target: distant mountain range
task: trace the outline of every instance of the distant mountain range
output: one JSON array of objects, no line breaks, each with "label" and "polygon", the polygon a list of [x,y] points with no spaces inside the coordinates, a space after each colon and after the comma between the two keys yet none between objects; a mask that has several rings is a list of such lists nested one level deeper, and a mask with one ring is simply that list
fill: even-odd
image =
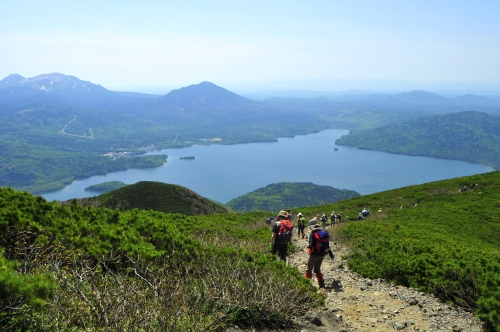
[{"label": "distant mountain range", "polygon": [[74,76],[57,73],[39,75],[31,78],[26,78],[17,74],[12,74],[0,81],[0,105],[22,106],[39,102],[50,103],[60,103],[78,106],[111,109],[171,110],[176,109],[212,109],[225,110],[232,109],[281,108],[296,109],[309,105],[316,105],[320,104],[329,109],[343,107],[388,107],[411,108],[425,106],[430,107],[429,113],[436,111],[435,107],[444,107],[448,112],[450,107],[458,107],[457,111],[461,111],[473,109],[500,113],[500,96],[479,96],[470,94],[452,98],[444,97],[434,93],[421,90],[391,94],[369,93],[357,90],[347,90],[343,92],[321,92],[321,97],[313,91],[292,92],[294,91],[276,91],[274,97],[271,92],[262,95],[270,97],[262,101],[257,101],[246,98],[222,88],[210,82],[205,82],[174,90],[163,96],[131,92],[120,92],[108,90],[100,85],[79,79]]},{"label": "distant mountain range", "polygon": [[98,106],[145,100],[159,97],[156,95],[151,95],[139,93],[110,91],[99,85],[87,81],[81,80],[74,76],[57,73],[39,75],[31,78],[26,78],[17,74],[12,74],[0,81],[0,104],[14,105],[19,106],[29,104],[42,102],[61,103],[78,106]]},{"label": "distant mountain range", "polygon": [[435,93],[422,90],[416,90],[407,92],[392,94],[346,94],[333,98],[326,98],[322,97],[312,98],[287,98],[275,97],[264,100],[264,103],[278,107],[288,107],[293,109],[302,107],[315,108],[320,107],[321,109],[330,107],[345,108],[378,108],[408,110],[426,113],[465,111],[473,109],[500,114],[500,99],[496,99],[495,96],[479,96],[470,94],[452,98],[443,97]]}]

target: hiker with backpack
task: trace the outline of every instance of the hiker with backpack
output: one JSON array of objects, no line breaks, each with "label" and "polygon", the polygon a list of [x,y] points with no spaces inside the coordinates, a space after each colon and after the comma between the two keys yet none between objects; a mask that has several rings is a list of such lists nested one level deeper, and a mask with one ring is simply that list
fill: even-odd
[{"label": "hiker with backpack", "polygon": [[308,247],[309,259],[307,265],[307,269],[305,274],[305,278],[312,279],[312,272],[314,271],[320,288],[324,288],[325,284],[323,276],[321,272],[321,265],[325,256],[329,254],[333,261],[334,256],[330,248],[329,241],[330,236],[326,230],[322,229],[317,223],[318,222],[311,221],[308,226],[311,230],[311,233],[309,235],[309,243]]},{"label": "hiker with backpack", "polygon": [[337,219],[339,224],[342,223],[343,219],[343,213],[341,212],[337,215]]},{"label": "hiker with backpack", "polygon": [[322,224],[323,229],[326,229],[327,220],[326,213],[323,213],[320,219]]},{"label": "hiker with backpack", "polygon": [[306,221],[302,213],[298,213],[297,215],[298,219],[298,237],[304,239],[305,237],[304,231],[306,223]]},{"label": "hiker with backpack", "polygon": [[335,213],[335,212],[334,210],[330,216],[330,228],[333,228],[334,225],[337,217]]},{"label": "hiker with backpack", "polygon": [[279,212],[276,223],[275,223],[272,228],[271,245],[270,243],[272,255],[274,255],[278,252],[280,259],[286,263],[288,261],[286,259],[287,255],[288,247],[291,242],[293,226],[286,211],[281,211]]}]

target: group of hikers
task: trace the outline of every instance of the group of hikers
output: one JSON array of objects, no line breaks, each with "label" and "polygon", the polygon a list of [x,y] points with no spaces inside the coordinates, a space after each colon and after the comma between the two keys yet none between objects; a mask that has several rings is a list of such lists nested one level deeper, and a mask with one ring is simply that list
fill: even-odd
[{"label": "group of hikers", "polygon": [[[318,223],[319,219],[323,224],[323,219],[318,216],[308,221],[307,226],[310,230],[307,249],[309,256],[305,277],[311,280],[313,271],[321,288],[325,288],[325,284],[323,276],[321,272],[321,265],[325,256],[329,255],[333,260],[334,256],[329,244],[330,237],[326,229],[326,214],[323,214],[325,221],[322,228]],[[272,227],[272,231],[270,248],[273,255],[278,254],[281,260],[283,260],[286,264],[289,246],[293,235],[293,215],[289,211],[281,210],[278,215],[275,222]],[[306,222],[302,213],[297,213],[298,223],[298,236],[303,239],[305,238],[304,230],[306,226]]]},{"label": "group of hikers", "polygon": [[[460,192],[464,192],[468,189],[467,186],[464,186],[460,188],[459,191]],[[478,186],[478,184],[472,184],[468,187],[471,189],[476,189]]]},{"label": "group of hikers", "polygon": [[[371,214],[371,211],[365,207],[358,215],[356,218],[358,220],[364,220],[367,216]],[[379,212],[381,212],[380,210]]]}]

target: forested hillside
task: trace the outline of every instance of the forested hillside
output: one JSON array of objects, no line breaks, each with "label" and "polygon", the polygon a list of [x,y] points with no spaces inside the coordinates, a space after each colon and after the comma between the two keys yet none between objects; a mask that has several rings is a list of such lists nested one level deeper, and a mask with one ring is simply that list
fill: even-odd
[{"label": "forested hillside", "polygon": [[338,189],[328,186],[316,185],[312,183],[300,183],[284,182],[282,183],[272,184],[231,200],[225,204],[232,209],[239,212],[264,211],[269,211],[271,212],[278,211],[284,208],[290,209],[294,208],[319,205],[335,202],[359,196],[359,193],[350,190]]},{"label": "forested hillside", "polygon": [[422,118],[406,122],[368,130],[353,130],[350,135],[344,136],[337,140],[335,144],[351,146],[362,149],[367,149],[399,154],[425,156],[439,158],[460,160],[489,166],[495,169],[500,169],[500,117],[473,111],[469,111]]},{"label": "forested hillside", "polygon": [[182,186],[158,182],[140,181],[140,182],[117,189],[95,197],[83,198],[78,200],[79,205],[83,206],[102,207],[113,209],[118,209],[122,211],[134,209],[151,210],[168,213],[180,213],[186,215],[195,215],[216,214],[233,213],[230,209],[219,203],[210,200],[199,195],[195,192]]},{"label": "forested hillside", "polygon": [[[329,128],[331,124],[321,121],[315,114],[269,107],[243,98],[212,84],[184,88],[180,97],[174,91],[156,103],[135,103],[110,106],[105,103],[98,106],[75,107],[74,105],[37,102],[24,105],[0,105],[0,122],[4,129],[0,134],[0,147],[3,152],[0,156],[0,186],[9,186],[37,193],[60,189],[73,180],[130,168],[156,167],[162,165],[166,159],[159,156],[136,157],[147,152],[161,148],[190,146],[194,144],[229,144],[251,142],[275,141],[277,137],[289,137]],[[216,104],[206,103],[202,97],[206,89]],[[221,140],[212,141],[213,137]]]},{"label": "forested hillside", "polygon": [[106,182],[89,186],[85,188],[85,191],[91,191],[104,193],[117,189],[121,188],[128,185],[120,181],[108,181],[110,182]]}]

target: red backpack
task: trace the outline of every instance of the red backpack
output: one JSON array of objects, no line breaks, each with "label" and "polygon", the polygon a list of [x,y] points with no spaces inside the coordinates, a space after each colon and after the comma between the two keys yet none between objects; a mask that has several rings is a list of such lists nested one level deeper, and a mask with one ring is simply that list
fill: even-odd
[{"label": "red backpack", "polygon": [[292,237],[293,225],[291,221],[289,220],[281,220],[280,225],[278,236],[278,239],[279,237],[281,243],[290,242]]}]

